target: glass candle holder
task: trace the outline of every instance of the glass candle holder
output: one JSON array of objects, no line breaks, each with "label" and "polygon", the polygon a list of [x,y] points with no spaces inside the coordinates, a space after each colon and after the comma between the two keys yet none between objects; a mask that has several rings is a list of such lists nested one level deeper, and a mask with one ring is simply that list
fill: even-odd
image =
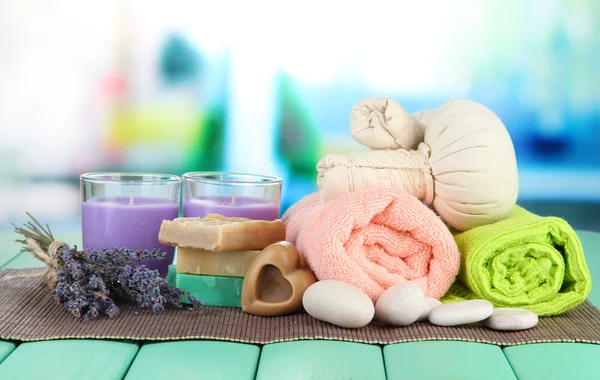
[{"label": "glass candle holder", "polygon": [[243,217],[258,220],[277,220],[280,216],[280,204],[282,180],[276,177],[250,174],[219,172],[192,172],[183,175],[183,217],[204,217],[208,214],[213,213],[229,217]]},{"label": "glass candle holder", "polygon": [[84,249],[102,250],[108,248],[151,249],[159,249],[166,252],[166,257],[161,260],[147,260],[140,263],[152,269],[158,269],[161,276],[166,277],[168,270],[168,265],[172,263],[174,258],[174,247],[159,244],[158,237],[162,221],[176,219],[179,215],[181,178],[174,175],[135,173],[87,173],[80,176],[82,223],[82,239]]}]

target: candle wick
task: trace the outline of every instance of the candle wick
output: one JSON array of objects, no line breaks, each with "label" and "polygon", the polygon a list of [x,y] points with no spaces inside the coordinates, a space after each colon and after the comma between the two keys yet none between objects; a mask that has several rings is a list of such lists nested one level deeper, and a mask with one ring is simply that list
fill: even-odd
[{"label": "candle wick", "polygon": [[130,205],[133,205],[134,203],[134,193],[132,190],[130,193]]},{"label": "candle wick", "polygon": [[236,188],[233,188],[232,191],[232,202],[230,203],[235,204],[236,202],[236,198],[235,200],[236,194]]}]

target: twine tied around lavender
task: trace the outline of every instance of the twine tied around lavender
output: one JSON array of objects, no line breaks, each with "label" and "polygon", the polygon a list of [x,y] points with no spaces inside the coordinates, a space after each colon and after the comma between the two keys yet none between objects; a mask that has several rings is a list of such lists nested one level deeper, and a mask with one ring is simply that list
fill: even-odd
[{"label": "twine tied around lavender", "polygon": [[56,258],[57,253],[64,248],[68,248],[68,246],[65,242],[54,240],[49,244],[47,250],[44,250],[34,239],[28,239],[26,246],[22,251],[28,251],[36,258],[46,264],[45,272],[39,272],[28,274],[6,276],[5,279],[10,280],[32,278],[42,277],[43,281],[47,284],[50,289],[55,289],[57,282],[57,276],[58,264]]}]

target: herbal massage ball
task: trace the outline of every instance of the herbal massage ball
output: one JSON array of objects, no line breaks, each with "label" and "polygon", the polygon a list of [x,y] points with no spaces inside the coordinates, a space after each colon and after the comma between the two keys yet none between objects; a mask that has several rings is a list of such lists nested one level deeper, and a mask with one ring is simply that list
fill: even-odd
[{"label": "herbal massage ball", "polygon": [[[516,158],[512,141],[503,123],[492,111],[481,104],[467,100],[455,100],[434,111],[428,110],[413,115],[399,110],[396,104],[392,113],[382,107],[383,116],[372,114],[364,119],[354,118],[352,122],[364,122],[363,129],[353,123],[351,130],[358,142],[365,142],[375,150],[344,155],[334,154],[325,156],[318,163],[318,184],[322,198],[326,202],[346,194],[375,188],[397,188],[408,192],[434,208],[446,223],[458,230],[467,230],[478,226],[492,223],[508,217],[516,203],[518,192],[518,178]],[[424,126],[423,142],[419,142],[421,125]],[[405,149],[397,146],[416,146],[416,149]],[[389,106],[395,104],[383,99],[378,99]],[[388,127],[384,134],[384,121]],[[373,100],[364,100],[365,105]]]}]

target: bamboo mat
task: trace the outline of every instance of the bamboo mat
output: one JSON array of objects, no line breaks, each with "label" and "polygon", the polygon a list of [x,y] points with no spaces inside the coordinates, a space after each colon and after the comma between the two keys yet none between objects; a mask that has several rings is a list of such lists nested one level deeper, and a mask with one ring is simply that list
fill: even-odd
[{"label": "bamboo mat", "polygon": [[560,316],[541,318],[537,327],[519,332],[501,332],[484,328],[480,323],[456,327],[437,327],[426,322],[416,323],[407,327],[390,327],[378,322],[373,322],[365,327],[357,329],[344,329],[314,319],[304,312],[281,317],[258,317],[243,313],[239,308],[207,307],[201,312],[184,309],[168,309],[162,315],[139,309],[130,304],[120,304],[121,314],[115,319],[102,318],[86,322],[72,318],[61,305],[56,304],[48,290],[39,279],[4,280],[6,275],[35,273],[38,269],[0,270],[0,338],[8,340],[29,341],[61,339],[179,340],[184,339],[204,339],[265,344],[286,341],[314,339],[340,340],[376,344],[389,344],[401,342],[433,340],[454,340],[487,343],[505,346],[545,342],[571,342],[600,343],[600,311],[587,301],[576,308]]}]

